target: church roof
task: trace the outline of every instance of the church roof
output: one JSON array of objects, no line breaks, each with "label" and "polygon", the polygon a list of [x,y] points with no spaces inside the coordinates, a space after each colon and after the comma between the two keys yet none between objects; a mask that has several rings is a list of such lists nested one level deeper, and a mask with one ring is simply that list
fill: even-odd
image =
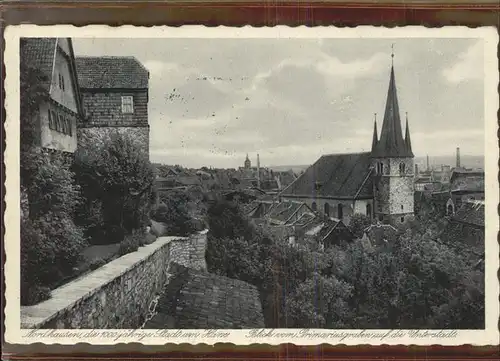
[{"label": "church roof", "polygon": [[344,199],[371,198],[373,196],[370,153],[334,154],[322,156],[289,186],[282,193],[283,196],[325,197]]},{"label": "church roof", "polygon": [[403,138],[397,93],[394,71],[394,67],[391,67],[390,79],[384,116],[380,138],[376,144],[372,149],[372,156],[377,157],[413,157],[409,135],[409,130],[407,133],[408,137],[405,141]]}]

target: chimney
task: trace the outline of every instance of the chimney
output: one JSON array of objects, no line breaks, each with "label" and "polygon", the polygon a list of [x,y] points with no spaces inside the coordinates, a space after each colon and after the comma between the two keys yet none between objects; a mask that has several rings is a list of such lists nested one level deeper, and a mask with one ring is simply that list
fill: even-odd
[{"label": "chimney", "polygon": [[460,162],[460,149],[458,146],[456,149],[456,167],[459,168],[461,167]]},{"label": "chimney", "polygon": [[260,174],[260,158],[258,153],[257,155],[257,179],[258,177],[257,182],[259,190],[261,186],[260,181],[261,183]]}]

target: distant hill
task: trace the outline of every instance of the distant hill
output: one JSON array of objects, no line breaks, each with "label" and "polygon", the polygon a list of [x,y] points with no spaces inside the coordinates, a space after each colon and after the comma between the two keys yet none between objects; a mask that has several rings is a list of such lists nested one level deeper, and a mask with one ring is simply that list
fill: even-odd
[{"label": "distant hill", "polygon": [[282,172],[285,171],[289,171],[290,169],[295,173],[297,174],[306,169],[310,166],[308,165],[287,165],[281,166],[269,166],[268,168],[273,170],[274,171]]},{"label": "distant hill", "polygon": [[[484,156],[466,155],[461,155],[461,166],[468,168],[480,168],[484,169]],[[429,162],[431,166],[438,167],[441,165],[449,165],[453,167],[456,165],[456,159],[455,155],[445,156],[433,156],[429,155]],[[415,157],[415,163],[425,167],[426,165],[426,157]]]},{"label": "distant hill", "polygon": [[[461,166],[468,168],[480,168],[484,169],[484,156],[468,155],[461,155]],[[429,156],[429,162],[431,166],[438,167],[441,165],[449,165],[454,168],[456,161],[455,155],[451,155],[449,156]],[[278,165],[276,166],[271,166],[267,167],[275,171],[287,171],[291,169],[297,174],[309,167],[309,165]],[[426,157],[419,156],[415,158],[415,164],[419,164],[421,168],[426,166]]]}]

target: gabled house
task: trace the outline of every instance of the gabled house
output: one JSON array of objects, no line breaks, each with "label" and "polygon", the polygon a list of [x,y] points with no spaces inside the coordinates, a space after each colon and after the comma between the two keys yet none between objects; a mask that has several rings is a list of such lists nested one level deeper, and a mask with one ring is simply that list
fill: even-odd
[{"label": "gabled house", "polygon": [[449,198],[446,204],[446,210],[448,215],[453,215],[461,206],[464,202],[476,200],[484,200],[484,187],[485,175],[483,171],[454,170],[450,180],[450,193]]},{"label": "gabled house", "polygon": [[449,246],[457,250],[468,259],[475,262],[484,256],[485,238],[485,202],[480,200],[473,200],[463,202],[460,207],[452,217],[450,217],[450,221],[445,230],[441,235],[441,240]]},{"label": "gabled house", "polygon": [[21,68],[24,72],[27,67],[38,71],[47,79],[40,84],[48,96],[46,101],[39,104],[39,111],[36,122],[38,126],[36,130],[37,135],[36,144],[45,149],[70,153],[74,153],[77,147],[77,124],[82,122],[84,117],[77,76],[72,42],[70,38],[22,38],[20,42],[20,56]]},{"label": "gabled house", "polygon": [[149,131],[148,112],[149,90],[149,72],[135,57],[76,57],[78,79],[82,95],[84,109],[86,113],[87,121],[79,125],[79,141],[86,144],[92,144],[99,140],[104,135],[114,131],[129,134],[141,147],[145,153],[149,155]]},{"label": "gabled house", "polygon": [[354,237],[350,230],[342,221],[334,219],[330,219],[323,217],[315,217],[313,220],[302,226],[298,226],[300,221],[295,224],[297,235],[298,233],[298,238],[304,238],[311,241],[317,242],[322,249],[328,248],[335,245],[341,245],[353,241]]}]

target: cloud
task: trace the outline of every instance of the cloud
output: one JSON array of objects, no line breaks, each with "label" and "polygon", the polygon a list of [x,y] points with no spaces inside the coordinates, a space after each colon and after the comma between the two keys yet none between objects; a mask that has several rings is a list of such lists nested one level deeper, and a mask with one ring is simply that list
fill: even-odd
[{"label": "cloud", "polygon": [[[229,167],[241,165],[247,152],[252,156],[260,152],[262,164],[297,164],[314,162],[321,154],[367,151],[371,145],[374,112],[378,112],[378,120],[383,117],[391,64],[390,51],[393,39],[110,39],[87,40],[75,39],[75,53],[85,55],[120,55],[135,56],[150,70],[149,109],[151,160],[195,166],[207,165]],[[482,53],[483,45],[470,39],[437,39],[396,39],[394,64],[401,112],[408,111],[414,151],[416,155],[452,153],[457,145],[471,153],[481,153],[483,148],[484,109]],[[451,149],[447,150],[442,144],[449,144]]]},{"label": "cloud", "polygon": [[465,81],[483,79],[484,75],[483,70],[484,59],[483,61],[484,45],[482,39],[471,46],[464,52],[459,55],[459,61],[452,66],[445,68],[443,71],[443,75],[450,83],[460,83]]}]

